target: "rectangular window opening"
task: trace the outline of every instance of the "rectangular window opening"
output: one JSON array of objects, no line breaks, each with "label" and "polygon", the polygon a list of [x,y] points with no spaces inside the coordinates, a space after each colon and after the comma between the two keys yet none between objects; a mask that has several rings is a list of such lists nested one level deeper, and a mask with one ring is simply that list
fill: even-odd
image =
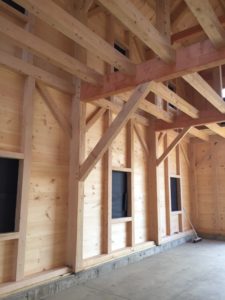
[{"label": "rectangular window opening", "polygon": [[19,172],[19,159],[0,158],[0,233],[7,233],[15,231],[15,221],[16,213],[17,195],[18,176]]},{"label": "rectangular window opening", "polygon": [[[168,89],[169,89],[175,93],[176,93],[176,87],[174,83],[170,82],[168,84]],[[168,104],[169,108],[172,108],[173,110],[177,110],[177,106],[176,108],[173,104],[169,103]]]},{"label": "rectangular window opening", "polygon": [[[122,54],[127,57],[128,57],[129,53],[128,49],[127,49],[120,44],[121,43],[115,42],[114,44],[114,48]],[[120,71],[118,69],[114,67],[114,72]]]},{"label": "rectangular window opening", "polygon": [[25,14],[26,10],[21,6],[15,2],[11,0],[0,0],[10,6],[19,12],[23,14]]},{"label": "rectangular window opening", "polygon": [[181,211],[181,189],[180,178],[174,177],[170,177],[170,184],[171,202],[171,210],[172,212]]},{"label": "rectangular window opening", "polygon": [[112,218],[122,218],[129,217],[128,208],[128,173],[120,171],[112,171]]}]

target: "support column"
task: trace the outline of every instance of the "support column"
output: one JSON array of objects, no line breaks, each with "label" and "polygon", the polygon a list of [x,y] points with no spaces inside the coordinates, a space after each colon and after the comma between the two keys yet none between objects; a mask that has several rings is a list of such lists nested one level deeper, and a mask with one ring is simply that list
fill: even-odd
[{"label": "support column", "polygon": [[[81,80],[74,78],[75,86],[75,94],[72,99],[72,111],[71,115],[72,133],[72,137],[70,147],[70,163],[69,186],[68,221],[67,253],[67,264],[72,267],[72,271],[77,272],[82,270],[83,254],[83,227],[84,193],[84,182],[79,180],[80,164],[85,160],[85,146],[86,104],[80,101]],[[85,1],[74,1],[75,9],[72,6],[70,10],[74,10],[74,14],[77,19],[84,24],[87,23],[87,14],[85,8]],[[86,64],[87,60],[87,53],[85,49],[76,44],[74,46],[74,57]]]},{"label": "support column", "polygon": [[148,166],[149,178],[148,183],[149,181],[149,204],[150,212],[149,210],[150,222],[149,239],[153,241],[158,245],[159,245],[161,240],[160,233],[159,209],[159,207],[157,181],[157,141],[155,127],[155,119],[151,118],[149,122],[148,132],[149,154]]}]

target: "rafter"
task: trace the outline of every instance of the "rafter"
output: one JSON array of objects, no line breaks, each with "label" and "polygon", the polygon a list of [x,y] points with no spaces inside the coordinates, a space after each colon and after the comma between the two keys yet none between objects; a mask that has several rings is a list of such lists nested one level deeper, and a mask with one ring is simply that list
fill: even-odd
[{"label": "rafter", "polygon": [[197,91],[209,102],[222,113],[225,113],[225,103],[223,100],[209,84],[197,73],[191,73],[193,74],[188,74],[182,77],[187,82]]},{"label": "rafter", "polygon": [[121,71],[131,74],[135,73],[135,65],[126,57],[120,53],[115,49],[112,46],[99,36],[60,7],[51,0],[38,0],[40,1],[32,0],[18,0],[17,2],[24,7],[30,12],[43,20],[51,26],[55,28],[74,41],[86,49],[94,54],[100,59],[105,61],[112,65]]},{"label": "rafter", "polygon": [[187,134],[190,131],[191,127],[187,127],[183,129],[174,140],[163,153],[157,160],[157,166],[159,166],[168,156],[175,148]]},{"label": "rafter", "polygon": [[100,3],[118,19],[134,34],[144,43],[155,52],[156,55],[169,64],[175,60],[175,52],[169,44],[167,40],[164,36],[160,34],[147,18],[134,6],[132,2],[128,0],[124,0],[120,1],[114,0],[109,1],[107,0],[99,0]]},{"label": "rafter", "polygon": [[95,84],[100,84],[102,80],[102,75],[101,75],[78,60],[58,49],[36,36],[22,29],[18,26],[9,21],[3,17],[0,16],[0,33],[10,38],[17,45],[25,48],[37,55],[46,59],[50,62],[58,66],[64,70],[72,74],[77,76],[83,80]]},{"label": "rafter", "polygon": [[220,65],[225,64],[225,49],[216,49],[209,40],[206,40],[186,47],[177,49],[176,54],[176,61],[174,65],[169,65],[155,58],[145,62],[137,66],[136,76],[131,78],[119,72],[113,73],[109,75],[105,79],[102,87],[93,87],[87,84],[83,84],[82,89],[82,95],[81,97],[83,101],[90,101],[131,90],[133,88],[139,84],[155,80],[156,82],[170,80],[182,76],[186,74],[200,71]]},{"label": "rafter", "polygon": [[225,138],[225,128],[218,125],[219,124],[213,123],[215,124],[208,124],[207,127],[212,131],[222,137]]},{"label": "rafter", "polygon": [[72,94],[75,90],[74,86],[72,84],[65,80],[40,68],[33,65],[11,55],[6,53],[7,52],[0,51],[0,64],[10,69],[20,73],[34,77],[35,79],[40,81],[52,87],[64,92]]},{"label": "rafter", "polygon": [[111,144],[114,139],[120,131],[126,124],[132,115],[138,107],[141,100],[149,93],[150,89],[149,83],[145,83],[147,84],[137,86],[131,96],[129,100],[124,106],[120,113],[116,117],[100,140],[86,159],[83,163],[80,168],[80,180],[83,181],[88,175],[91,171],[93,167],[102,157],[107,150],[107,149]]},{"label": "rafter", "polygon": [[177,129],[182,128],[185,126],[199,126],[212,123],[223,122],[225,121],[225,115],[215,111],[209,111],[200,111],[199,114],[199,118],[196,119],[192,119],[186,116],[178,116],[173,123],[166,123],[160,120],[156,120],[156,130],[158,131],[162,131],[172,129]]},{"label": "rafter", "polygon": [[193,127],[193,128],[190,129],[189,133],[194,136],[204,141],[208,141],[207,142],[209,141],[209,137],[208,134],[207,134],[201,130],[198,129]]},{"label": "rafter", "polygon": [[185,0],[186,3],[192,12],[194,16],[195,16],[205,32],[208,36],[211,41],[216,48],[224,47],[225,45],[225,31],[222,26],[217,17],[209,1],[209,0],[200,1],[192,0]]},{"label": "rafter", "polygon": [[194,118],[198,118],[198,110],[181,97],[174,92],[172,91],[162,83],[158,83],[153,81],[151,83],[151,90],[154,94],[159,96],[161,97],[168,102],[175,106],[180,110],[190,116]]}]

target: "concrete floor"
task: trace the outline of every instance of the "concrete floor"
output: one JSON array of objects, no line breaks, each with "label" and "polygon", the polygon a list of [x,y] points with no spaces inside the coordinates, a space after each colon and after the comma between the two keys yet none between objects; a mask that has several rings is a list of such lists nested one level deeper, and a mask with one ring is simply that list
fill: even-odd
[{"label": "concrete floor", "polygon": [[114,271],[103,276],[104,277],[91,280],[79,286],[64,291],[47,300],[123,300],[121,299],[130,300],[189,300],[221,300],[225,300],[225,242],[205,240],[197,244],[188,243],[163,253],[153,256],[142,261]]}]

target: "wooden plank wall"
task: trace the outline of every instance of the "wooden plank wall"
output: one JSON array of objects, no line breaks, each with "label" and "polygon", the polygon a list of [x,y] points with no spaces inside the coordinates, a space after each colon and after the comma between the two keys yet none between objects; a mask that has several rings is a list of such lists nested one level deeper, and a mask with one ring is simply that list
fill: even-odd
[{"label": "wooden plank wall", "polygon": [[195,225],[198,231],[203,233],[219,235],[225,235],[225,206],[224,202],[225,194],[224,182],[225,170],[225,158],[224,151],[225,143],[224,139],[217,136],[212,136],[209,143],[204,142],[200,143],[194,140],[191,146],[194,159],[192,163],[195,168],[195,192],[193,196],[194,201],[193,206],[193,217]]},{"label": "wooden plank wall", "polygon": [[[25,277],[66,265],[66,237],[68,210],[69,142],[69,138],[58,124],[37,90],[34,95],[34,111],[32,141],[32,158],[29,196],[27,233],[25,263]],[[103,238],[104,188],[106,183],[104,176],[103,160],[101,160],[91,172],[84,184],[84,223],[83,250],[84,268],[99,263],[98,258],[103,255]],[[19,153],[21,140],[21,127],[22,101],[25,81],[25,77],[0,66],[0,149]],[[134,229],[134,250],[150,246],[149,241],[149,211],[148,176],[148,156],[136,134],[134,134],[134,159],[133,163],[134,189],[134,211],[133,215]],[[13,280],[17,240],[2,241],[0,236],[0,283],[8,282]],[[73,43],[64,36],[45,25],[39,20],[35,20],[34,33],[69,54],[73,56]],[[125,126],[112,144],[112,168],[120,169],[128,167],[127,154],[130,150],[128,146],[129,130]],[[167,239],[168,235],[166,215],[167,207],[166,200],[164,170],[164,164],[160,164],[158,176],[160,211],[160,233],[162,238]],[[126,223],[112,224],[110,243],[113,251],[128,249],[128,227]],[[181,169],[183,205],[188,211],[190,210],[189,177],[189,166],[181,150],[179,156]],[[86,132],[86,155],[91,151],[104,132],[105,122],[104,115]],[[52,88],[48,88],[48,91],[65,117],[69,121],[71,109],[71,95],[60,92]],[[101,36],[106,38],[105,26],[106,18],[104,12],[89,18],[89,26]],[[40,58],[34,57],[34,64],[67,80],[72,80],[71,76]],[[20,57],[22,51],[1,37],[0,44],[0,49]],[[88,52],[88,65],[103,73],[105,72],[105,63]],[[127,32],[118,23],[115,27],[115,39],[124,45],[128,45]],[[176,175],[178,159],[176,149],[169,156],[169,175]],[[180,230],[178,216],[171,214],[171,237]],[[146,127],[139,125],[140,134],[147,144],[148,139]],[[86,118],[89,119],[96,109],[92,104],[88,104]],[[135,63],[140,61],[136,47],[131,54]],[[182,142],[183,151],[187,154],[188,138]],[[168,144],[172,141],[176,134],[172,132],[168,135]],[[163,150],[163,142],[161,141],[158,148],[158,156]],[[183,230],[191,229],[183,218],[184,225]],[[108,255],[105,261],[117,256]],[[58,1],[63,7],[67,1]],[[116,252],[120,256],[129,252]],[[18,22],[10,17],[12,21]]]}]

